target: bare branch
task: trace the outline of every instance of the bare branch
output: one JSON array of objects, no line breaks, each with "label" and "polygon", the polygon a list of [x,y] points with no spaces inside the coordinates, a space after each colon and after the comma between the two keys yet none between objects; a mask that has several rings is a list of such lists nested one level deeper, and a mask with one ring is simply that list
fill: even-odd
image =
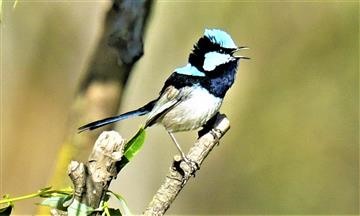
[{"label": "bare branch", "polygon": [[117,162],[121,160],[124,151],[125,141],[116,131],[104,131],[99,137],[96,142],[86,165],[83,164],[76,161],[71,162],[68,169],[68,173],[74,185],[75,189],[74,198],[90,207],[94,209],[98,208],[109,186],[112,179],[116,178],[118,171],[116,165]]},{"label": "bare branch", "polygon": [[[118,163],[121,159],[124,153],[125,141],[116,131],[108,131],[102,133],[97,140],[86,164],[80,163],[76,161],[72,161],[69,166],[68,171],[70,177],[75,187],[74,199],[94,209],[98,209],[102,201],[103,201],[111,181],[116,177],[119,171]],[[163,215],[188,181],[194,175],[197,170],[190,164],[184,161],[180,156],[176,155],[164,182],[161,186],[144,212],[145,215]],[[206,125],[201,133],[200,137],[197,141],[190,149],[186,157],[197,165],[198,169],[205,159],[219,141],[221,137],[225,134],[230,127],[228,119],[222,114],[218,114]],[[71,201],[66,204],[71,205]],[[52,212],[55,213],[59,214],[61,212]]]},{"label": "bare branch", "polygon": [[[187,163],[182,160],[180,156],[174,156],[174,160],[166,177],[165,180],[156,193],[146,209],[143,215],[163,215],[167,210],[190,178],[190,177],[194,175],[196,170],[195,170]],[[215,124],[205,126],[208,129],[197,141],[191,148],[186,156],[189,159],[197,164],[199,169],[200,166],[216,144],[218,143],[220,139],[227,131],[230,127],[230,123],[224,114],[219,114],[210,122]]]}]

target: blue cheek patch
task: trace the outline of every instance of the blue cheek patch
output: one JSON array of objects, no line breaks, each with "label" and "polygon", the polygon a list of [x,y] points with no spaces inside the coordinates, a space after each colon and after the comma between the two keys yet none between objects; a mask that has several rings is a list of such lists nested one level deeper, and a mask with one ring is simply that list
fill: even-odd
[{"label": "blue cheek patch", "polygon": [[179,74],[181,74],[193,76],[197,76],[204,77],[205,75],[204,73],[200,71],[195,67],[190,64],[187,64],[186,66],[179,68],[175,69],[175,72]]}]

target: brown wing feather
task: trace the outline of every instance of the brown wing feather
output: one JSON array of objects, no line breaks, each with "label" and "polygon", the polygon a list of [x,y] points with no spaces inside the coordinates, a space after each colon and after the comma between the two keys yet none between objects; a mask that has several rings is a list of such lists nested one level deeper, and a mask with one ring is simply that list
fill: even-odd
[{"label": "brown wing feather", "polygon": [[153,109],[152,110],[149,114],[147,120],[145,124],[145,128],[152,125],[163,115],[176,105],[181,102],[181,98],[182,99],[188,95],[191,91],[192,90],[188,87],[183,88],[180,90],[170,85],[164,90],[155,104]]}]

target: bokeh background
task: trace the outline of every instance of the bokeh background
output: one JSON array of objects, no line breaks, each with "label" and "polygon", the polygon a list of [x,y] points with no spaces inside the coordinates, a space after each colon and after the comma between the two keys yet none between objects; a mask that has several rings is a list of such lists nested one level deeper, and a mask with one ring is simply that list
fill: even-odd
[{"label": "bokeh background", "polygon": [[[355,214],[359,214],[359,3],[355,1],[340,2],[324,1],[289,2],[195,1],[156,1],[153,5],[145,37],[145,54],[136,65],[130,77],[120,112],[127,111],[143,104],[157,95],[164,81],[175,68],[186,64],[187,56],[194,43],[202,35],[205,28],[220,28],[229,32],[238,44],[251,47],[243,54],[253,59],[240,62],[236,83],[228,93],[221,110],[231,120],[231,129],[204,163],[202,168],[181,193],[169,210],[169,214]],[[54,170],[58,151],[66,133],[71,103],[102,30],[104,17],[110,5],[109,1],[78,1],[36,2],[23,0],[13,10],[11,1],[4,1],[1,28],[1,163],[0,194],[8,193],[14,196],[30,193],[48,185]],[[164,129],[159,126],[148,129],[146,142],[142,150],[112,184],[112,189],[125,197],[131,210],[135,213],[141,213],[164,178],[176,150]],[[144,117],[119,123],[116,129],[125,137],[130,137],[143,122]],[[14,214],[35,214],[37,207],[33,204],[37,199],[16,203]],[[196,132],[178,134],[178,139],[186,149],[196,138]]]}]

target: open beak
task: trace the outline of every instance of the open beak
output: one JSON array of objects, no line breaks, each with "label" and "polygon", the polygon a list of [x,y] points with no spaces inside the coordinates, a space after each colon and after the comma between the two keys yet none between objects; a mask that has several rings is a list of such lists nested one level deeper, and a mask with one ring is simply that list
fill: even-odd
[{"label": "open beak", "polygon": [[[244,46],[239,46],[241,47],[236,47],[238,48],[234,50],[233,53],[234,55],[234,53],[240,51],[241,50],[250,49],[248,47]],[[235,58],[240,59],[251,59],[249,57],[243,56],[234,56]]]}]

